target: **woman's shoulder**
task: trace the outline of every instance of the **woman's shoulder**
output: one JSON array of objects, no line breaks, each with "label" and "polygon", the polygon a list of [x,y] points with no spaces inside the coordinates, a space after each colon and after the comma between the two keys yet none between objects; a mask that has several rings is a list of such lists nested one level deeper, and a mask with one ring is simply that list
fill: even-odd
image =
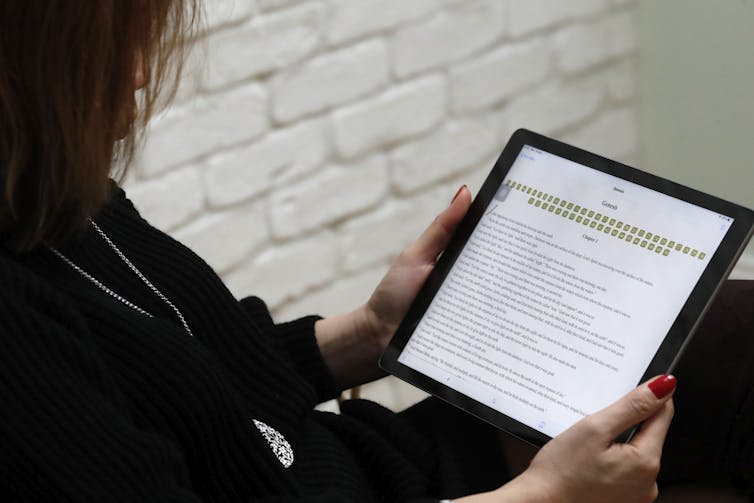
[{"label": "woman's shoulder", "polygon": [[34,325],[41,323],[54,323],[65,319],[65,325],[70,325],[70,319],[75,318],[75,314],[72,304],[43,278],[35,269],[28,266],[23,259],[5,250],[0,249],[0,339],[5,335],[11,335],[23,326],[29,326],[28,320],[32,320]]},{"label": "woman's shoulder", "polygon": [[36,288],[41,288],[41,280],[34,271],[25,266],[23,258],[4,249],[0,248],[0,298],[5,298],[10,297],[18,299],[23,297],[26,292],[32,291]]},{"label": "woman's shoulder", "polygon": [[6,252],[0,252],[0,344],[4,350],[0,352],[0,392],[5,392],[9,387],[19,387],[40,398],[48,393],[46,386],[42,385],[42,376],[57,372],[64,376],[66,368],[77,374],[83,372],[91,376],[101,376],[103,368],[90,330],[85,319],[67,297],[63,295],[31,270]]}]

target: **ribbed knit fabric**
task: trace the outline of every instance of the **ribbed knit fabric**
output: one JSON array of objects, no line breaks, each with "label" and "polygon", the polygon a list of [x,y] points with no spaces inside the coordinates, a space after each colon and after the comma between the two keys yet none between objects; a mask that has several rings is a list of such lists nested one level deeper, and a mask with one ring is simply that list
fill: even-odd
[{"label": "ribbed knit fabric", "polygon": [[[149,319],[100,290],[43,247],[22,257],[0,251],[0,501],[49,502],[315,502],[438,501],[435,496],[446,496],[438,479],[434,447],[401,418],[373,403],[354,403],[342,416],[314,411],[314,405],[338,392],[317,348],[314,333],[315,316],[275,325],[262,301],[253,297],[237,301],[203,260],[144,221],[118,188],[112,201],[95,220],[125,254],[183,313],[196,338],[187,335],[172,310],[137,278],[98,235],[90,230],[58,248],[71,260],[119,294],[156,316]],[[292,445],[296,459],[291,469],[284,469],[251,421],[258,418],[281,432]]]}]

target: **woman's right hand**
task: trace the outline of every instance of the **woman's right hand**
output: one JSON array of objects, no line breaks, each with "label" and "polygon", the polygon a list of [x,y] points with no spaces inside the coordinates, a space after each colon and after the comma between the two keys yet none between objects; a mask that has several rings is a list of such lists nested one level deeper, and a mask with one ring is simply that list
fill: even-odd
[{"label": "woman's right hand", "polygon": [[[658,494],[656,480],[659,470],[663,445],[673,414],[672,394],[676,383],[674,376],[659,376],[635,389],[610,406],[583,419],[545,445],[522,474],[496,491],[469,497],[469,501],[553,503],[641,503],[654,501]],[[641,428],[628,443],[615,443],[614,439],[631,427],[640,423]],[[460,498],[459,503],[467,499]]]}]

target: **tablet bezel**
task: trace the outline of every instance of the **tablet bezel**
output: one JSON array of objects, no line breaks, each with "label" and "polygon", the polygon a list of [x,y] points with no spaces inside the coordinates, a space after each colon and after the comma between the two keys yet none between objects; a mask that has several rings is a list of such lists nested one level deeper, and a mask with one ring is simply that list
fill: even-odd
[{"label": "tablet bezel", "polygon": [[[687,300],[639,382],[643,382],[654,375],[671,372],[702,318],[754,232],[754,214],[752,210],[567,144],[524,129],[519,129],[512,136],[499,157],[449,244],[418,294],[380,359],[380,366],[393,375],[472,414],[489,423],[537,446],[544,445],[551,437],[451,388],[440,382],[399,362],[399,356],[489,204],[525,145],[536,148],[709,210],[731,217],[734,221]],[[622,438],[628,438],[628,431]]]}]

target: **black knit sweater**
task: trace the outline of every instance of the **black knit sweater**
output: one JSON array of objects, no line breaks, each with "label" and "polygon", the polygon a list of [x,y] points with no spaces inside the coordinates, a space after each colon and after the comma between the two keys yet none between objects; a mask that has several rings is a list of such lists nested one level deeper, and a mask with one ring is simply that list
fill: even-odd
[{"label": "black knit sweater", "polygon": [[[315,343],[314,316],[283,324],[274,324],[263,302],[253,297],[237,301],[207,264],[186,248],[144,221],[118,188],[112,200],[94,219],[124,253],[183,313],[195,337],[187,335],[172,310],[139,280],[92,229],[58,248],[77,265],[119,294],[156,316],[150,319],[103,292],[44,247],[20,257],[0,250],[0,497],[1,501],[47,502],[325,502],[432,501],[436,460],[432,446],[399,417],[369,401],[352,402],[346,414],[338,415],[314,411],[315,404],[336,395],[335,386]],[[251,421],[258,418],[281,432],[294,447],[295,463],[285,470]]]}]

